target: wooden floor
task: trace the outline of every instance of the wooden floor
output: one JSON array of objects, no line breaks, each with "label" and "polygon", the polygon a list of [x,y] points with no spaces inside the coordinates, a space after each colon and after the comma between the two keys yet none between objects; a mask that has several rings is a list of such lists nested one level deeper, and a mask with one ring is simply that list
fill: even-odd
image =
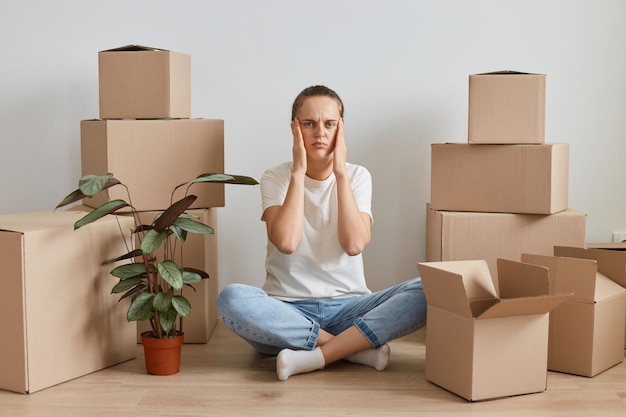
[{"label": "wooden floor", "polygon": [[317,372],[294,376],[286,381],[278,381],[275,372],[275,359],[258,355],[245,343],[232,334],[219,323],[207,345],[184,345],[181,372],[175,376],[158,377],[145,374],[142,349],[138,346],[136,359],[118,365],[30,395],[0,391],[0,417],[106,417],[125,416],[135,417],[262,416],[483,416],[568,416],[626,416],[626,362],[616,366],[593,378],[588,378],[549,372],[547,392],[474,403],[469,402],[424,380],[424,330],[391,343],[392,356],[387,370],[379,372],[368,367],[342,362]]}]

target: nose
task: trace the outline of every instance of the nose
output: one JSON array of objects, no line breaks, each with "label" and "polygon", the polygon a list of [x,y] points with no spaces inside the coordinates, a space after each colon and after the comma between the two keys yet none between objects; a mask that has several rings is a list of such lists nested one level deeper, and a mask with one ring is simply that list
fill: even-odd
[{"label": "nose", "polygon": [[318,137],[323,137],[325,134],[325,130],[323,124],[324,123],[319,123],[316,125],[315,132],[315,136]]}]

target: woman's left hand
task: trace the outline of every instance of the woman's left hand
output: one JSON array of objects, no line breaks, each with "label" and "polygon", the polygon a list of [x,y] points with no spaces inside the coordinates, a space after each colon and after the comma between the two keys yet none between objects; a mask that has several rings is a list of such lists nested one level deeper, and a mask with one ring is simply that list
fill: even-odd
[{"label": "woman's left hand", "polygon": [[346,170],[347,148],[345,141],[343,129],[343,118],[340,118],[338,122],[334,147],[333,156],[333,170],[336,176],[339,174],[345,174]]}]

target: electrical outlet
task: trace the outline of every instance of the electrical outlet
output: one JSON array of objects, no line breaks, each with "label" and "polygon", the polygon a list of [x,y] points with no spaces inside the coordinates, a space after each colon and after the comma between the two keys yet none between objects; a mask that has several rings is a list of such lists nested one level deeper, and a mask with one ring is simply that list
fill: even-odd
[{"label": "electrical outlet", "polygon": [[614,243],[618,243],[625,242],[626,240],[626,231],[614,231],[612,234],[612,242]]}]

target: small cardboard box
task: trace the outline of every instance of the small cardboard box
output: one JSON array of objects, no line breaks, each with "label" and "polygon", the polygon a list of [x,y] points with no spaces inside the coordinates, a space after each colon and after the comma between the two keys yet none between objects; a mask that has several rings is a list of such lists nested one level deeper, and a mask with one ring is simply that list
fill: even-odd
[{"label": "small cardboard box", "polygon": [[[598,261],[598,272],[599,272],[609,277],[614,281],[626,288],[626,251],[619,248],[620,244],[614,244],[607,248],[599,247],[590,247],[584,248],[583,245],[569,245],[569,247],[563,247],[567,245],[556,246],[554,249],[554,255],[559,256],[565,256],[588,259],[592,259]],[[624,346],[626,349],[626,336],[625,334]]]},{"label": "small cardboard box", "polygon": [[603,274],[597,272],[598,262],[591,259],[523,254],[521,258],[523,262],[545,266],[549,268],[551,292],[573,292],[574,296],[550,313],[550,329],[548,363],[548,370],[592,377],[624,360],[624,340],[626,317],[626,290]]},{"label": "small cardboard box", "polygon": [[538,214],[552,214],[568,209],[569,145],[564,143],[536,145],[475,145],[456,143],[431,145],[431,204],[435,209],[444,210]]},{"label": "small cardboard box", "polygon": [[[90,174],[103,175],[110,172],[128,187],[132,197],[132,203],[137,211],[157,211],[166,209],[170,204],[174,187],[204,173],[224,173],[224,121],[217,119],[182,119],[179,120],[81,120],[81,158],[83,175]],[[225,206],[224,184],[212,184],[204,183],[191,185],[190,192],[198,196],[191,208],[204,208]],[[83,200],[83,204],[94,208],[106,202],[106,195],[102,193],[92,198]],[[122,187],[118,186],[109,189],[110,198],[128,200],[127,191]],[[174,202],[183,197],[186,187],[181,187],[174,195]]]},{"label": "small cardboard box", "polygon": [[191,57],[186,54],[161,49],[135,45],[129,45],[122,47],[98,52],[99,70],[99,96],[100,118],[107,119],[135,118],[140,119],[169,118],[190,118],[191,112]]},{"label": "small cardboard box", "polygon": [[468,142],[474,144],[541,144],[545,142],[545,102],[546,74],[533,74],[510,71],[500,71],[488,73],[469,75]]},{"label": "small cardboard box", "polygon": [[[197,216],[198,220],[212,227],[215,233],[203,235],[189,233],[182,249],[177,250],[177,257],[174,259],[178,264],[206,271],[210,278],[194,285],[195,291],[187,287],[183,288],[183,295],[191,302],[192,310],[190,316],[183,319],[184,343],[207,343],[217,322],[218,265],[217,246],[217,208],[189,210],[188,213]],[[137,326],[137,343],[141,342],[140,335],[143,331],[150,331],[150,325],[148,321],[138,321]],[[151,224],[158,212],[140,212],[139,216],[142,223]]]},{"label": "small cardboard box", "polygon": [[56,212],[35,212],[0,216],[0,293],[4,296],[0,306],[0,332],[2,339],[0,350],[0,388],[20,393],[31,393],[99,370],[133,358],[136,353],[136,325],[126,321],[127,302],[119,302],[110,292],[116,280],[108,274],[113,265],[101,266],[102,261],[118,256],[126,250],[120,235],[120,227],[130,230],[132,220],[123,218],[120,225],[113,219],[103,219],[91,225],[74,231],[73,224],[86,213],[78,211],[60,211]]},{"label": "small cardboard box", "polygon": [[483,259],[487,261],[492,277],[497,280],[497,259],[501,258],[519,260],[523,252],[545,255],[553,255],[555,245],[570,246],[583,246],[585,241],[586,217],[584,213],[571,209],[550,215],[438,211],[427,205],[427,223],[426,262]]},{"label": "small cardboard box", "polygon": [[418,263],[418,268],[422,279],[428,306],[425,373],[426,379],[470,401],[483,400],[545,391],[547,382],[547,369],[549,312],[568,298],[571,294],[553,294],[549,293],[548,268],[501,259],[498,263],[500,282],[497,290],[490,275],[486,260],[480,260]]}]

